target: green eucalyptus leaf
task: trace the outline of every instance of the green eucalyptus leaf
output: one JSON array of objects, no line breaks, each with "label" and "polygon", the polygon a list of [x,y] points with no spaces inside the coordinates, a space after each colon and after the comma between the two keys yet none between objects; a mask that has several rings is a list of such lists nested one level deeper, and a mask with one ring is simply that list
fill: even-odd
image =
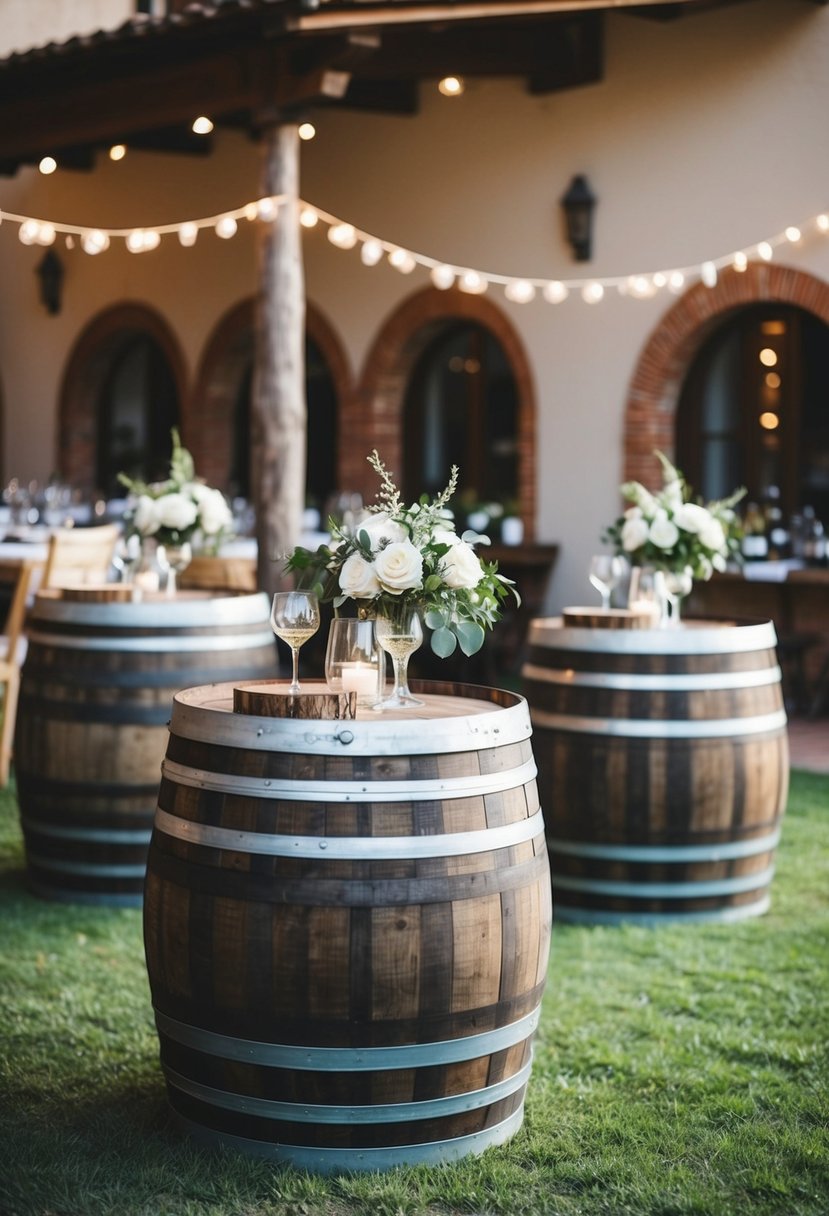
[{"label": "green eucalyptus leaf", "polygon": [[446,615],[437,609],[432,608],[427,611],[424,620],[428,628],[432,630],[438,630],[446,626]]},{"label": "green eucalyptus leaf", "polygon": [[439,657],[444,658],[448,657],[455,651],[457,644],[456,636],[449,628],[439,628],[434,631],[431,638],[431,650]]},{"label": "green eucalyptus leaf", "polygon": [[485,637],[484,629],[478,624],[470,621],[461,621],[454,626],[454,630],[457,635],[463,653],[469,657],[481,650]]}]

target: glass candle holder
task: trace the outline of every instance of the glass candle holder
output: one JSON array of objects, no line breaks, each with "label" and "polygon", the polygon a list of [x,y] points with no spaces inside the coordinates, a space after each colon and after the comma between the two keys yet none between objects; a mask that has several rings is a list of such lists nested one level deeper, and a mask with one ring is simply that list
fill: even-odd
[{"label": "glass candle holder", "polygon": [[331,620],[325,659],[325,675],[327,685],[332,692],[339,693],[356,692],[358,707],[373,707],[382,696],[385,656],[377,642],[374,621],[339,617]]}]

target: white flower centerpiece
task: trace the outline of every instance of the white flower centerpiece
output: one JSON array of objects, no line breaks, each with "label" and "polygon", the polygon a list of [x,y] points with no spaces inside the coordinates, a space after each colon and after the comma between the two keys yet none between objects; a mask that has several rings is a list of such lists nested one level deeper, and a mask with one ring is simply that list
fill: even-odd
[{"label": "white flower centerpiece", "polygon": [[603,539],[613,545],[616,553],[627,558],[635,569],[648,566],[663,574],[672,619],[678,623],[680,600],[691,591],[693,579],[709,580],[715,570],[724,571],[729,559],[739,559],[740,525],[734,508],[747,491],[742,487],[726,498],[703,505],[692,500],[690,489],[683,475],[661,452],[657,451],[663,472],[663,488],[653,494],[636,480],[621,485],[622,496],[632,504],[604,533]]},{"label": "white flower centerpiece", "polygon": [[421,620],[431,632],[431,650],[440,657],[449,657],[458,647],[469,657],[482,647],[486,632],[500,619],[502,602],[511,591],[518,598],[511,580],[497,573],[497,563],[481,560],[473,546],[490,544],[487,537],[469,530],[458,537],[448,505],[457,486],[458,468],[453,465],[448,485],[434,500],[424,494],[417,503],[406,506],[393,479],[375,450],[367,459],[382,481],[376,503],[368,508],[368,515],[349,532],[329,520],[333,540],[313,552],[298,546],[287,559],[286,568],[298,575],[298,584],[315,591],[321,601],[334,603],[335,614],[352,600],[358,615],[375,617],[378,639],[394,661],[395,691],[386,704],[391,708],[416,703],[408,691],[405,672],[409,656],[422,640]]},{"label": "white flower centerpiece", "polygon": [[194,543],[203,553],[216,554],[222,541],[233,534],[232,512],[222,493],[196,477],[193,459],[189,451],[181,445],[178,431],[174,428],[172,432],[172,453],[168,480],[149,484],[119,473],[119,480],[128,490],[135,502],[127,520],[127,536],[138,536],[142,544],[151,538],[156,543],[159,563],[168,570],[167,592],[175,594],[177,574],[191,561]]}]

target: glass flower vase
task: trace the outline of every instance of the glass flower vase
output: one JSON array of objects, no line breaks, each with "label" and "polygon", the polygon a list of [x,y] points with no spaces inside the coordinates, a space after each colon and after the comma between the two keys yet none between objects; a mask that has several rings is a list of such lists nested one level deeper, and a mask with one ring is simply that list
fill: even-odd
[{"label": "glass flower vase", "polygon": [[423,632],[418,610],[410,605],[397,602],[379,606],[375,624],[375,631],[378,643],[392,659],[394,682],[392,693],[373,707],[379,711],[404,709],[421,706],[425,703],[414,697],[409,690],[407,670],[410,657],[422,644]]}]

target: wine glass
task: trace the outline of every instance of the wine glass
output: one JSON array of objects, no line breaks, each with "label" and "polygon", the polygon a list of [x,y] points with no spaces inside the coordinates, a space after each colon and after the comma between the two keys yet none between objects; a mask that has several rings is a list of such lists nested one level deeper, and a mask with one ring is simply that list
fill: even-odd
[{"label": "wine glass", "polygon": [[407,669],[410,656],[419,648],[423,640],[423,632],[417,608],[401,605],[388,615],[378,615],[375,626],[377,640],[384,651],[392,657],[394,684],[391,694],[373,707],[378,711],[400,709],[422,706],[424,702],[414,697],[409,691]]},{"label": "wine glass", "polygon": [[681,571],[665,571],[665,592],[669,607],[669,618],[668,623],[672,626],[680,626],[681,605],[683,598],[689,594],[693,585],[693,572],[691,567],[686,567]]},{"label": "wine glass", "polygon": [[178,544],[172,543],[157,545],[157,561],[161,570],[166,573],[166,595],[170,598],[176,597],[177,589],[177,578],[190,564],[192,560],[192,546],[187,540]]},{"label": "wine glass", "polygon": [[288,689],[289,694],[297,694],[301,691],[298,676],[298,660],[300,647],[317,632],[320,626],[320,613],[318,600],[315,594],[304,591],[291,591],[274,594],[270,619],[271,627],[276,635],[290,646],[292,654],[292,681]]},{"label": "wine glass", "polygon": [[611,593],[620,581],[624,573],[625,567],[624,559],[618,556],[603,554],[591,556],[589,571],[589,580],[593,587],[598,590],[602,598],[602,609],[610,609]]}]

